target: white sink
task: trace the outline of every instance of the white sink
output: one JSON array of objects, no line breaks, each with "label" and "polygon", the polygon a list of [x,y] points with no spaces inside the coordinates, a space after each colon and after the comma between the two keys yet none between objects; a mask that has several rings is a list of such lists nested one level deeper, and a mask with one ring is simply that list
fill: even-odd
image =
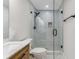
[{"label": "white sink", "polygon": [[4,44],[3,47],[3,53],[4,59],[5,59],[7,55],[11,53],[15,48],[16,50],[16,46],[17,48],[20,44],[20,42],[8,42]]},{"label": "white sink", "polygon": [[12,42],[8,42],[4,43],[3,48],[3,55],[4,59],[6,59],[11,56],[18,51],[30,43],[32,39],[27,39],[23,41]]}]

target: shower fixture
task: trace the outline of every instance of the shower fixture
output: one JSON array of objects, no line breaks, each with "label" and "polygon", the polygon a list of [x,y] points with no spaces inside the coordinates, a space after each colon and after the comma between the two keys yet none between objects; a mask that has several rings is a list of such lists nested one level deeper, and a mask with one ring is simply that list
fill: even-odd
[{"label": "shower fixture", "polygon": [[33,27],[35,31],[36,27],[36,17],[41,13],[39,12],[34,12],[34,19],[35,17],[34,22],[34,27]]},{"label": "shower fixture", "polygon": [[33,12],[35,13],[35,17],[36,17],[41,13],[39,12]]},{"label": "shower fixture", "polygon": [[31,14],[34,12],[30,11]]},{"label": "shower fixture", "polygon": [[60,10],[61,14],[63,14],[63,9]]}]

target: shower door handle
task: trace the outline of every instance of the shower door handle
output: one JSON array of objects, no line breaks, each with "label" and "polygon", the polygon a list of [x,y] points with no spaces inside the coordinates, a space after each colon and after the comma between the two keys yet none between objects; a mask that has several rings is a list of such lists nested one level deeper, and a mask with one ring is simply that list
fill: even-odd
[{"label": "shower door handle", "polygon": [[57,29],[53,29],[53,36],[57,36]]}]

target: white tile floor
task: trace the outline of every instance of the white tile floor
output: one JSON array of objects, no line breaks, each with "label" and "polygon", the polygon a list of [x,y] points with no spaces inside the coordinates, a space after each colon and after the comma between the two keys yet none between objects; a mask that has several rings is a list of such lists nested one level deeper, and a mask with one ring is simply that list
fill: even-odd
[{"label": "white tile floor", "polygon": [[53,59],[53,55],[47,55],[47,59]]},{"label": "white tile floor", "polygon": [[[59,53],[55,53],[53,56],[53,54],[49,54],[47,55],[47,59],[64,59],[63,54]],[[31,58],[29,59],[33,59],[35,58]]]},{"label": "white tile floor", "polygon": [[[58,55],[54,57],[53,55],[47,55],[47,59],[63,59],[62,55]],[[30,59],[35,59],[33,58],[32,58]]]},{"label": "white tile floor", "polygon": [[56,56],[51,55],[47,55],[47,59],[63,59],[63,55],[54,55]]},{"label": "white tile floor", "polygon": [[47,59],[64,59],[63,53],[59,52],[55,52],[57,53],[48,54],[47,57]]}]

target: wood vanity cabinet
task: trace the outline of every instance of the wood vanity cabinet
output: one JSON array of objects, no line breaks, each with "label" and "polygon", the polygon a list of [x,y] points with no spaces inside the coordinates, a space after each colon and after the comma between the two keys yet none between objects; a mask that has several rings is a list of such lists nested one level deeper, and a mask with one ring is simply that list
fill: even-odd
[{"label": "wood vanity cabinet", "polygon": [[[26,46],[19,51],[17,52],[8,59],[29,59],[29,46],[31,45],[28,45]],[[19,48],[19,47],[18,46],[18,48]]]}]

